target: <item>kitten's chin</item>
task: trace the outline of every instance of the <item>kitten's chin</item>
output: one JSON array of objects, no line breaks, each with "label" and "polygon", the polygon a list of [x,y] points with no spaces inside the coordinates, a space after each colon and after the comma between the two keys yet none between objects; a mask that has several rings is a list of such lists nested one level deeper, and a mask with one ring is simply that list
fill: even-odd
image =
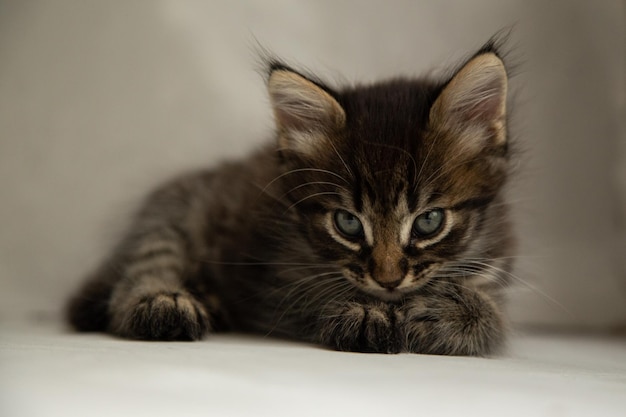
[{"label": "kitten's chin", "polygon": [[405,297],[421,288],[428,280],[428,279],[423,278],[417,281],[415,279],[410,280],[406,277],[399,286],[391,289],[384,288],[380,285],[368,275],[364,277],[356,277],[348,270],[344,270],[344,277],[363,293],[386,302],[399,302]]},{"label": "kitten's chin", "polygon": [[383,301],[388,302],[398,302],[402,300],[410,291],[394,289],[390,290],[386,289],[382,289],[363,288],[363,291],[370,295],[375,297]]},{"label": "kitten's chin", "polygon": [[390,289],[383,288],[379,286],[373,287],[375,286],[360,287],[362,291],[383,301],[388,302],[398,302],[422,288],[429,280],[427,279],[423,279],[416,283],[402,285],[396,288]]}]

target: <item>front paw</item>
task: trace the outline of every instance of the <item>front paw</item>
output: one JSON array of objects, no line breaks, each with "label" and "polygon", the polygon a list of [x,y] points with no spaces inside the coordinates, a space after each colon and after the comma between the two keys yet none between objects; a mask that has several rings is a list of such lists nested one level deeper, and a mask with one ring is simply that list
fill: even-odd
[{"label": "front paw", "polygon": [[199,340],[210,328],[210,322],[209,317],[204,306],[191,295],[179,292],[158,292],[128,300],[125,306],[113,312],[113,332],[124,337],[145,340]]},{"label": "front paw", "polygon": [[400,325],[404,328],[406,348],[408,352],[446,355],[487,356],[498,352],[503,346],[505,334],[505,327],[503,318],[499,308],[487,295],[471,289],[450,283],[446,283],[435,290],[426,293],[407,302],[402,309],[402,317]]},{"label": "front paw", "polygon": [[319,342],[341,351],[384,353],[398,353],[401,348],[400,340],[402,339],[398,332],[395,311],[385,304],[362,304],[353,302],[330,307],[321,318],[318,331]]}]

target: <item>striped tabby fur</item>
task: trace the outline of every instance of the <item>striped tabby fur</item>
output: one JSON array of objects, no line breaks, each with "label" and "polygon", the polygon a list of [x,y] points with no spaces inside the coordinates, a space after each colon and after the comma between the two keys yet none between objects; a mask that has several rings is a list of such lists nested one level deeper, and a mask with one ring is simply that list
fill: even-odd
[{"label": "striped tabby fur", "polygon": [[274,60],[268,64],[268,88],[277,124],[276,141],[247,158],[173,180],[152,193],[136,216],[133,225],[115,251],[74,296],[69,305],[69,320],[78,331],[105,331],[128,338],[152,340],[198,340],[208,333],[230,329],[283,336],[314,342],[340,350],[384,353],[407,352],[459,355],[489,355],[502,348],[506,328],[501,291],[508,281],[513,240],[502,189],[507,177],[509,156],[506,120],[507,75],[495,42],[489,42],[445,80],[399,78],[370,85],[335,90]]}]

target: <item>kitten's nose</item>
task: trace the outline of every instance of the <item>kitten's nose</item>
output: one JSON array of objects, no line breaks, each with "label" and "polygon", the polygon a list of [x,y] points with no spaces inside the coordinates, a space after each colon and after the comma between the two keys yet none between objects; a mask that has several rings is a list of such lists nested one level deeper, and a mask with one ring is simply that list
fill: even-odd
[{"label": "kitten's nose", "polygon": [[403,279],[404,278],[401,278],[394,281],[390,281],[384,282],[378,281],[378,283],[380,286],[389,290],[391,290],[399,286]]},{"label": "kitten's nose", "polygon": [[408,265],[406,260],[404,259],[401,247],[399,245],[382,242],[373,248],[371,262],[371,276],[381,287],[391,291],[400,285],[406,275]]}]

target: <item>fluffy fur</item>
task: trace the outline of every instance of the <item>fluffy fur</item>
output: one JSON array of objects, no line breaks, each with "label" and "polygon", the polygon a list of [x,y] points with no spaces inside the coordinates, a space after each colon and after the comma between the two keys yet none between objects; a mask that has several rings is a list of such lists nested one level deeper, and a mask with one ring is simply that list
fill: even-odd
[{"label": "fluffy fur", "polygon": [[223,164],[217,168],[181,177],[159,188],[148,197],[121,244],[69,302],[68,319],[77,330],[110,332],[127,338],[153,340],[196,340],[208,333],[230,329],[276,335],[310,341],[340,350],[385,353],[408,352],[459,355],[490,355],[502,348],[506,332],[502,292],[508,281],[513,243],[503,191],[508,174],[509,158],[506,120],[507,72],[495,42],[489,42],[445,80],[399,78],[370,85],[333,89],[274,60],[268,66],[268,90],[276,121],[276,139],[265,148],[243,160]]}]

